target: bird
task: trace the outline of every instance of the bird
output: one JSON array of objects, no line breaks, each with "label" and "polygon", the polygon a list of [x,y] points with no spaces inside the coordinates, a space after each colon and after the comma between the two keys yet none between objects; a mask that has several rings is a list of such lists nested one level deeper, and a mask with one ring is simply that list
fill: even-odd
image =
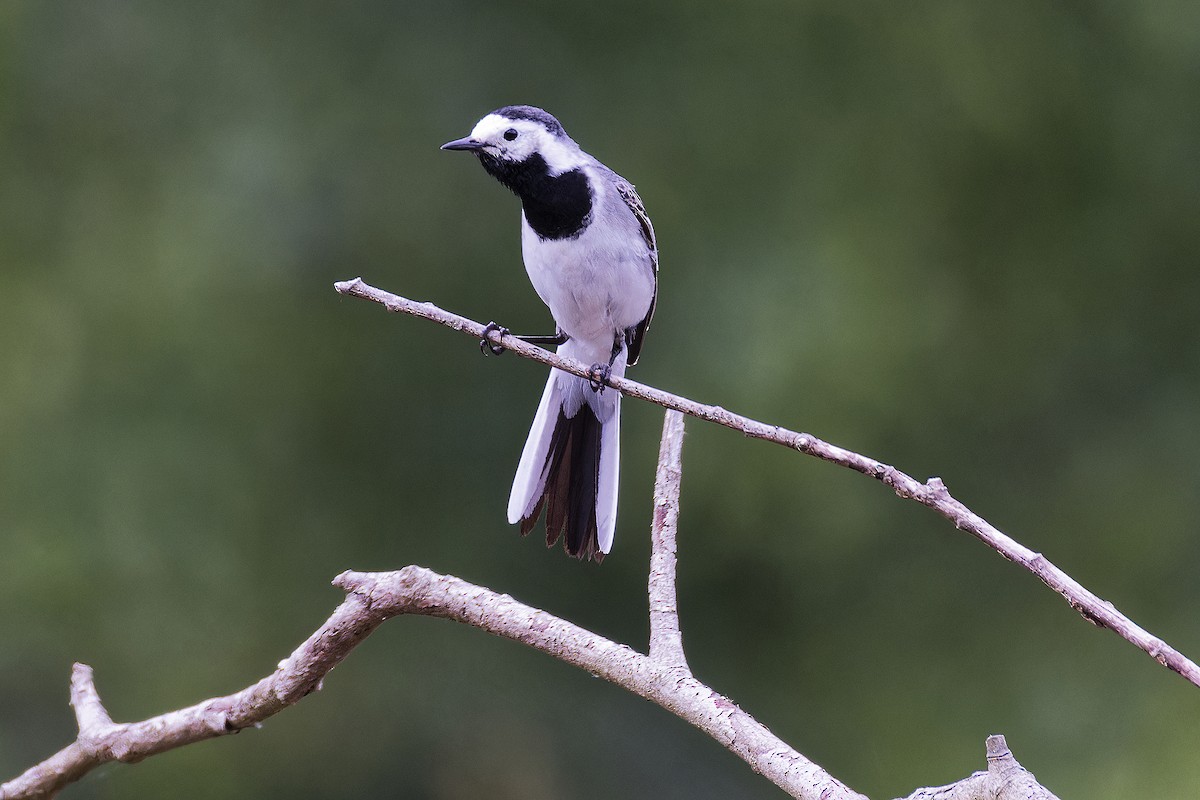
[{"label": "bird", "polygon": [[[441,150],[473,152],[486,171],[521,200],[521,241],[524,266],[535,291],[549,309],[557,330],[554,335],[518,337],[538,345],[555,345],[559,354],[592,365],[587,379],[552,369],[519,460],[507,507],[508,524],[519,523],[522,536],[533,530],[544,508],[547,547],[562,537],[567,555],[600,563],[611,548],[615,532],[619,474],[620,392],[603,390],[612,376],[623,377],[627,367],[637,363],[657,301],[658,251],[653,226],[634,185],[581,149],[554,116],[532,105],[507,105],[482,116],[468,136],[445,143]],[[504,348],[488,339],[490,332],[510,332],[493,322],[485,327],[481,348],[499,355]]]}]

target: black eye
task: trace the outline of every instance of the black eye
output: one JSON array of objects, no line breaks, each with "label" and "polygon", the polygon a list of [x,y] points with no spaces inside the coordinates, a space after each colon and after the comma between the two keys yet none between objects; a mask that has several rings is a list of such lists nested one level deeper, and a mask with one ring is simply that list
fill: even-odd
[{"label": "black eye", "polygon": [[514,129],[510,128],[504,132],[503,137],[506,141],[511,141],[515,140],[518,136],[518,132]]}]

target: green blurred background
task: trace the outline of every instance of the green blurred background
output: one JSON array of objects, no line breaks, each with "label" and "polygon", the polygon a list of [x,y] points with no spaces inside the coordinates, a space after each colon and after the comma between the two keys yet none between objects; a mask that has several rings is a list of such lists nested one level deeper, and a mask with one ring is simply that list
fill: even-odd
[{"label": "green blurred background", "polygon": [[[113,716],[133,720],[238,689],[270,671],[340,601],[328,582],[338,571],[420,564],[504,591],[639,648],[646,640],[644,581],[660,409],[626,401],[621,519],[614,552],[602,567],[574,562],[504,524],[507,490],[546,372],[516,357],[484,359],[468,338],[334,293],[331,283],[359,275],[386,289],[529,332],[551,325],[520,266],[517,203],[469,158],[436,151],[492,108],[514,102],[546,106],[585,148],[636,182],[656,224],[662,256],[659,308],[636,379],[819,436],[890,462],[918,477],[941,475],[955,495],[1186,653],[1200,657],[1200,257],[1200,6],[1193,2],[1119,3],[806,2],[565,4],[560,2],[6,2],[0,20],[0,780],[13,776],[74,737],[66,685],[72,660],[91,663]],[[857,789],[885,799],[982,769],[984,736],[1003,731],[1017,755],[1063,798],[1194,798],[1200,790],[1200,692],[1115,636],[1089,626],[1052,592],[940,518],[862,477],[693,420],[684,453],[680,588],[685,639],[695,673]],[[442,620],[400,619],[381,628],[306,701],[250,732],[91,774],[64,797],[773,798],[780,793],[720,747],[661,710],[536,652]]]}]

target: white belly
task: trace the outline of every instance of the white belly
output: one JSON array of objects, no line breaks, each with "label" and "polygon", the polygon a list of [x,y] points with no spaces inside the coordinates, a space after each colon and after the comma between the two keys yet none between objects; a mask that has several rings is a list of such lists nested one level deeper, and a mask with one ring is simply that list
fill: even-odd
[{"label": "white belly", "polygon": [[580,346],[585,344],[593,361],[607,361],[615,335],[642,322],[648,312],[654,291],[654,281],[647,252],[641,240],[598,232],[602,226],[591,225],[577,239],[557,240],[541,240],[522,218],[522,239],[524,264],[535,290],[549,308],[558,327]]}]

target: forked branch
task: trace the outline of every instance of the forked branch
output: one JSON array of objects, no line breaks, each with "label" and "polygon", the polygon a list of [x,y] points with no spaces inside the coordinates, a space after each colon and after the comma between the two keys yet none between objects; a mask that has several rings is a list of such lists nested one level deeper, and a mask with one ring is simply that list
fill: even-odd
[{"label": "forked branch", "polygon": [[[866,800],[782,741],[735,704],[696,679],[688,667],[682,646],[675,589],[676,545],[683,426],[680,411],[875,477],[901,496],[927,505],[1035,574],[1064,597],[1091,622],[1113,630],[1195,684],[1200,685],[1200,668],[1158,639],[1150,635],[1037,554],[1012,540],[950,496],[939,478],[921,483],[895,468],[805,434],[771,426],[619,377],[609,383],[625,394],[667,407],[656,486],[649,585],[650,639],[648,656],[488,589],[413,565],[390,573],[342,573],[333,583],[348,593],[331,617],[270,675],[243,690],[136,723],[114,723],[98,697],[90,667],[77,663],[71,676],[71,698],[79,729],[77,741],[0,787],[0,800],[51,796],[99,765],[113,761],[134,762],[167,750],[255,726],[319,688],[328,672],[386,619],[407,614],[445,617],[527,645],[606,679],[669,710],[710,735],[794,797],[806,800]],[[989,769],[947,786],[917,790],[905,800],[1056,799],[1016,762],[999,736],[988,740]],[[416,303],[355,281],[336,284],[338,292],[377,301],[389,309],[424,317],[479,337],[484,326],[427,304]],[[588,366],[495,332],[490,339],[523,356],[587,378]]]},{"label": "forked branch", "polygon": [[[113,761],[134,762],[156,753],[255,726],[321,687],[324,677],[386,619],[413,614],[447,618],[529,646],[603,678],[674,713],[711,736],[793,797],[805,800],[867,800],[782,741],[742,709],[695,678],[684,660],[675,595],[675,545],[681,474],[682,415],[669,410],[665,420],[656,487],[649,588],[651,631],[649,655],[644,655],[548,613],[460,579],[415,566],[388,573],[343,572],[333,582],[348,594],[330,618],[270,675],[242,691],[136,723],[115,724],[100,701],[90,666],[75,664],[70,692],[79,728],[77,740],[47,760],[0,787],[0,800],[50,797],[97,766]],[[916,792],[907,799],[971,800],[979,798],[1056,800],[1031,779],[1017,783],[1011,778],[1027,775],[1009,754],[1009,761],[950,786]],[[1007,793],[1006,785],[1022,789],[1023,794]],[[991,794],[978,793],[982,788],[997,789]]]}]

